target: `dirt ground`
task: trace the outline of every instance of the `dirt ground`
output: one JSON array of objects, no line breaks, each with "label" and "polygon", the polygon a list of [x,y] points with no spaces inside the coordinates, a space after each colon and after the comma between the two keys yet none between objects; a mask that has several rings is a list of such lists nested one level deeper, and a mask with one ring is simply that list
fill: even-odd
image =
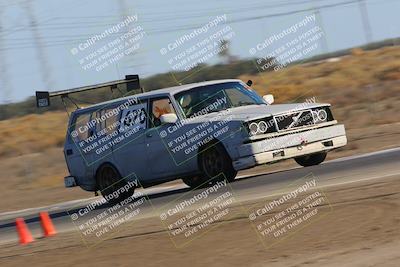
[{"label": "dirt ground", "polygon": [[[21,266],[27,263],[31,266],[185,266],[344,266],[399,266],[400,256],[398,252],[400,248],[400,176],[342,186],[328,187],[323,190],[330,203],[330,209],[327,204],[320,207],[322,211],[330,211],[290,236],[268,246],[263,245],[246,215],[241,213],[227,221],[215,223],[215,228],[182,248],[176,248],[157,217],[129,223],[118,235],[102,242],[93,248],[87,248],[82,242],[77,233],[60,234],[51,238],[38,240],[28,246],[10,245],[0,247],[0,258],[1,266]],[[252,203],[242,203],[242,206],[234,209],[242,210]]]}]

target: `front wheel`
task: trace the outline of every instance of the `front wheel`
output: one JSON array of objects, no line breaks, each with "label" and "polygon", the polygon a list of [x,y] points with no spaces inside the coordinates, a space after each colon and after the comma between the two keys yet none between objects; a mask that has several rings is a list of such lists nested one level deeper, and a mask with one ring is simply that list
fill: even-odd
[{"label": "front wheel", "polygon": [[204,179],[209,180],[214,179],[221,180],[225,179],[226,181],[231,182],[236,178],[237,172],[232,165],[232,161],[222,144],[216,144],[209,147],[201,152],[199,161],[201,170],[203,174]]},{"label": "front wheel", "polygon": [[203,176],[190,176],[192,177],[188,177],[182,178],[182,180],[185,184],[191,188],[195,188],[198,187],[203,184],[205,185],[206,183],[206,181]]},{"label": "front wheel", "polygon": [[225,180],[228,182],[233,182],[238,172],[233,168],[231,159],[222,145],[218,143],[209,146],[200,151],[198,161],[201,174],[197,176],[182,178],[183,182],[187,185],[192,188],[198,187],[202,185],[205,186],[213,183],[219,181]]},{"label": "front wheel", "polygon": [[327,152],[319,152],[321,153],[317,153],[303,156],[299,157],[296,157],[295,160],[298,164],[304,167],[317,165],[323,162],[325,159],[327,155]]}]

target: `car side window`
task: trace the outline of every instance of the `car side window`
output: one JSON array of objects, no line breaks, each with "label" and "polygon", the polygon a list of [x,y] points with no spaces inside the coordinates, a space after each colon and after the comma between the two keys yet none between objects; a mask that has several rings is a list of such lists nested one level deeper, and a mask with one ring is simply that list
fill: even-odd
[{"label": "car side window", "polygon": [[[99,120],[96,124],[96,131],[97,133],[101,132],[104,128],[105,126],[105,122],[101,120]],[[98,118],[102,118],[100,117],[104,116],[105,111],[104,110],[100,110],[95,113],[96,117],[96,121],[97,119]]]},{"label": "car side window", "polygon": [[161,121],[160,119],[161,115],[171,113],[176,114],[175,110],[169,98],[167,97],[162,98],[151,99],[150,102],[150,112],[151,110],[150,119],[150,127],[157,127],[161,125]]},{"label": "car side window", "polygon": [[105,134],[109,135],[112,134],[118,130],[120,112],[114,112],[117,110],[114,108],[115,107],[104,110],[104,114],[106,118],[104,122],[104,124]]},{"label": "car side window", "polygon": [[120,132],[131,131],[139,131],[145,129],[146,129],[147,113],[147,102],[143,102],[136,104],[132,105],[127,108],[122,110],[121,118],[120,121],[119,126],[119,130]]},{"label": "car side window", "polygon": [[74,121],[74,123],[72,126],[71,133],[75,133],[71,135],[75,141],[80,141],[85,140],[90,137],[90,133],[92,133],[94,129],[88,127],[89,123],[91,119],[91,113],[86,113],[77,116]]}]

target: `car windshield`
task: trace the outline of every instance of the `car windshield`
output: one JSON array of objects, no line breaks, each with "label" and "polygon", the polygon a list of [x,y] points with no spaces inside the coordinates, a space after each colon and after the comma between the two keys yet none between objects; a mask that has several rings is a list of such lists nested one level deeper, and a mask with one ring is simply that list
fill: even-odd
[{"label": "car windshield", "polygon": [[182,110],[186,118],[198,116],[231,108],[249,105],[266,105],[263,99],[246,85],[240,82],[227,82],[229,83],[224,83],[194,88],[177,94],[175,95],[175,99]]}]

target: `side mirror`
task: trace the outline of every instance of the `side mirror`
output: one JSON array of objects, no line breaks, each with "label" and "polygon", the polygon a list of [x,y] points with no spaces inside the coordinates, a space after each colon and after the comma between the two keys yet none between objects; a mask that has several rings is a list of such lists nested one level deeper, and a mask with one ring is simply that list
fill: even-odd
[{"label": "side mirror", "polygon": [[246,84],[250,87],[252,86],[253,82],[252,80],[248,80]]},{"label": "side mirror", "polygon": [[264,101],[268,104],[270,104],[274,103],[274,96],[271,94],[267,94],[269,95],[264,95],[263,97]]},{"label": "side mirror", "polygon": [[177,122],[178,118],[176,114],[172,113],[166,113],[168,114],[164,114],[160,116],[161,125],[162,124],[175,124]]}]

